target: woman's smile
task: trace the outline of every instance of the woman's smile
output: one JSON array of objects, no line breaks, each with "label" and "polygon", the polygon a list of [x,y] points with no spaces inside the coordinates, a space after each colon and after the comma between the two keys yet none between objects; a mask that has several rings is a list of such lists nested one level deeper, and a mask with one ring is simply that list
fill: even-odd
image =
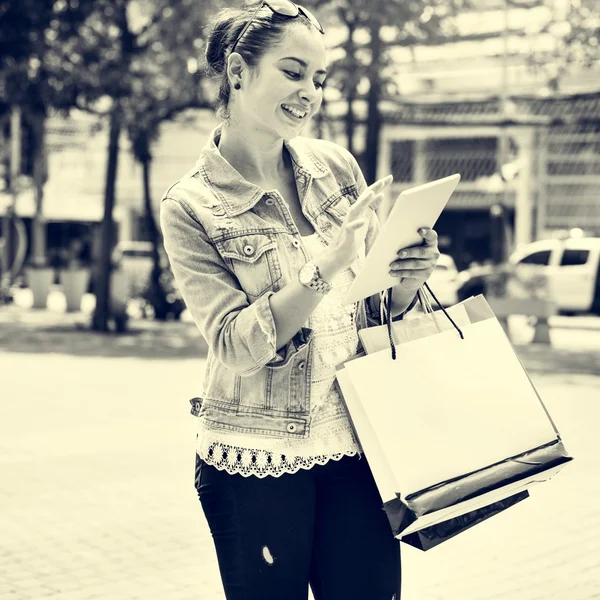
[{"label": "woman's smile", "polygon": [[306,117],[310,112],[307,110],[300,109],[291,105],[287,104],[282,104],[281,106],[284,112],[295,120],[300,121]]}]

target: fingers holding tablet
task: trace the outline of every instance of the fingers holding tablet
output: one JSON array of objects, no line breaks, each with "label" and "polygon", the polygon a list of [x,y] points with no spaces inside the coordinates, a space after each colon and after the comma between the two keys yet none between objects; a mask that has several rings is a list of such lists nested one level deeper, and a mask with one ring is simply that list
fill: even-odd
[{"label": "fingers holding tablet", "polygon": [[429,246],[433,246],[437,247],[438,240],[438,236],[435,230],[428,228],[421,228],[418,233],[423,237],[423,241],[424,245]]},{"label": "fingers holding tablet", "polygon": [[423,244],[412,246],[400,249],[397,253],[400,259],[435,259],[439,258],[438,240],[438,236],[435,230],[423,228],[419,230],[419,234],[423,239]]},{"label": "fingers holding tablet", "polygon": [[411,287],[419,282],[425,282],[429,277],[435,268],[440,255],[437,244],[438,236],[434,229],[426,228],[422,228],[417,231],[423,239],[423,243],[421,245],[404,248],[398,251],[398,259],[391,262],[390,267],[389,274],[395,277],[414,280],[406,287]]},{"label": "fingers holding tablet", "polygon": [[[437,236],[432,228],[460,180],[459,173],[402,191],[392,204],[392,208],[383,223],[376,240],[369,250],[367,257],[343,300],[346,305],[398,284],[398,276],[390,274],[390,264],[400,259],[400,251],[407,250],[406,258],[419,259],[424,262],[431,261],[428,265],[418,265],[424,267],[419,274],[417,269],[409,270],[414,277],[401,277],[402,286],[413,287],[426,278],[427,273],[435,264],[438,255]],[[418,233],[422,228],[427,228],[428,232]]]}]

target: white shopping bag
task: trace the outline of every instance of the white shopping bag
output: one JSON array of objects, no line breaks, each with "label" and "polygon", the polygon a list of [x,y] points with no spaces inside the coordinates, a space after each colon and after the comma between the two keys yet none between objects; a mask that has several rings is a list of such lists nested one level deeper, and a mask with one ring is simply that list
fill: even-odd
[{"label": "white shopping bag", "polygon": [[405,535],[509,497],[526,489],[534,481],[544,480],[569,460],[556,429],[504,331],[482,295],[447,310],[453,323],[440,313],[425,315],[419,319],[396,322],[391,325],[397,360],[392,359],[387,327],[383,326],[360,331],[361,341],[369,354],[347,362],[338,369],[337,377],[354,426],[380,491],[384,503],[401,498],[416,520],[402,530]]}]

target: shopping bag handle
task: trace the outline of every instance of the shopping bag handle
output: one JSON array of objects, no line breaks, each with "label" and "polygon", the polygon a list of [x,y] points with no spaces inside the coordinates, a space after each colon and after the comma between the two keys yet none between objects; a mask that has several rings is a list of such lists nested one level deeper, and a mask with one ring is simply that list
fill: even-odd
[{"label": "shopping bag handle", "polygon": [[[393,294],[393,288],[389,287],[384,294],[382,305],[382,316],[386,323],[387,327],[391,351],[392,360],[396,360],[396,351],[395,344],[393,340],[392,329],[392,323],[391,310]],[[459,334],[460,338],[464,340],[464,335],[462,331],[439,301],[431,289],[428,283],[424,283],[424,287],[429,293],[435,302],[452,324]],[[420,289],[418,293],[420,303],[423,305],[423,300],[421,296],[422,293]]]}]

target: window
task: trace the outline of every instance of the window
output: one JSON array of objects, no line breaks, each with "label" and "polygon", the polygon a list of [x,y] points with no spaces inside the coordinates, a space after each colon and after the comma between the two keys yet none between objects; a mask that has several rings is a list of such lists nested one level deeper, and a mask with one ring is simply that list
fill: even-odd
[{"label": "window", "polygon": [[442,139],[431,139],[426,141],[427,180],[432,180],[448,176],[460,172],[462,181],[475,181],[482,177],[489,177],[497,171],[497,150],[498,142],[497,138],[447,138]]},{"label": "window", "polygon": [[582,265],[586,264],[589,256],[589,250],[565,249],[562,257],[560,265],[563,266],[571,266]]},{"label": "window", "polygon": [[518,264],[548,265],[549,263],[551,252],[550,250],[541,251],[535,252],[521,259]]},{"label": "window", "polygon": [[122,250],[123,257],[142,258],[148,258],[152,256],[151,250],[130,249]]}]

